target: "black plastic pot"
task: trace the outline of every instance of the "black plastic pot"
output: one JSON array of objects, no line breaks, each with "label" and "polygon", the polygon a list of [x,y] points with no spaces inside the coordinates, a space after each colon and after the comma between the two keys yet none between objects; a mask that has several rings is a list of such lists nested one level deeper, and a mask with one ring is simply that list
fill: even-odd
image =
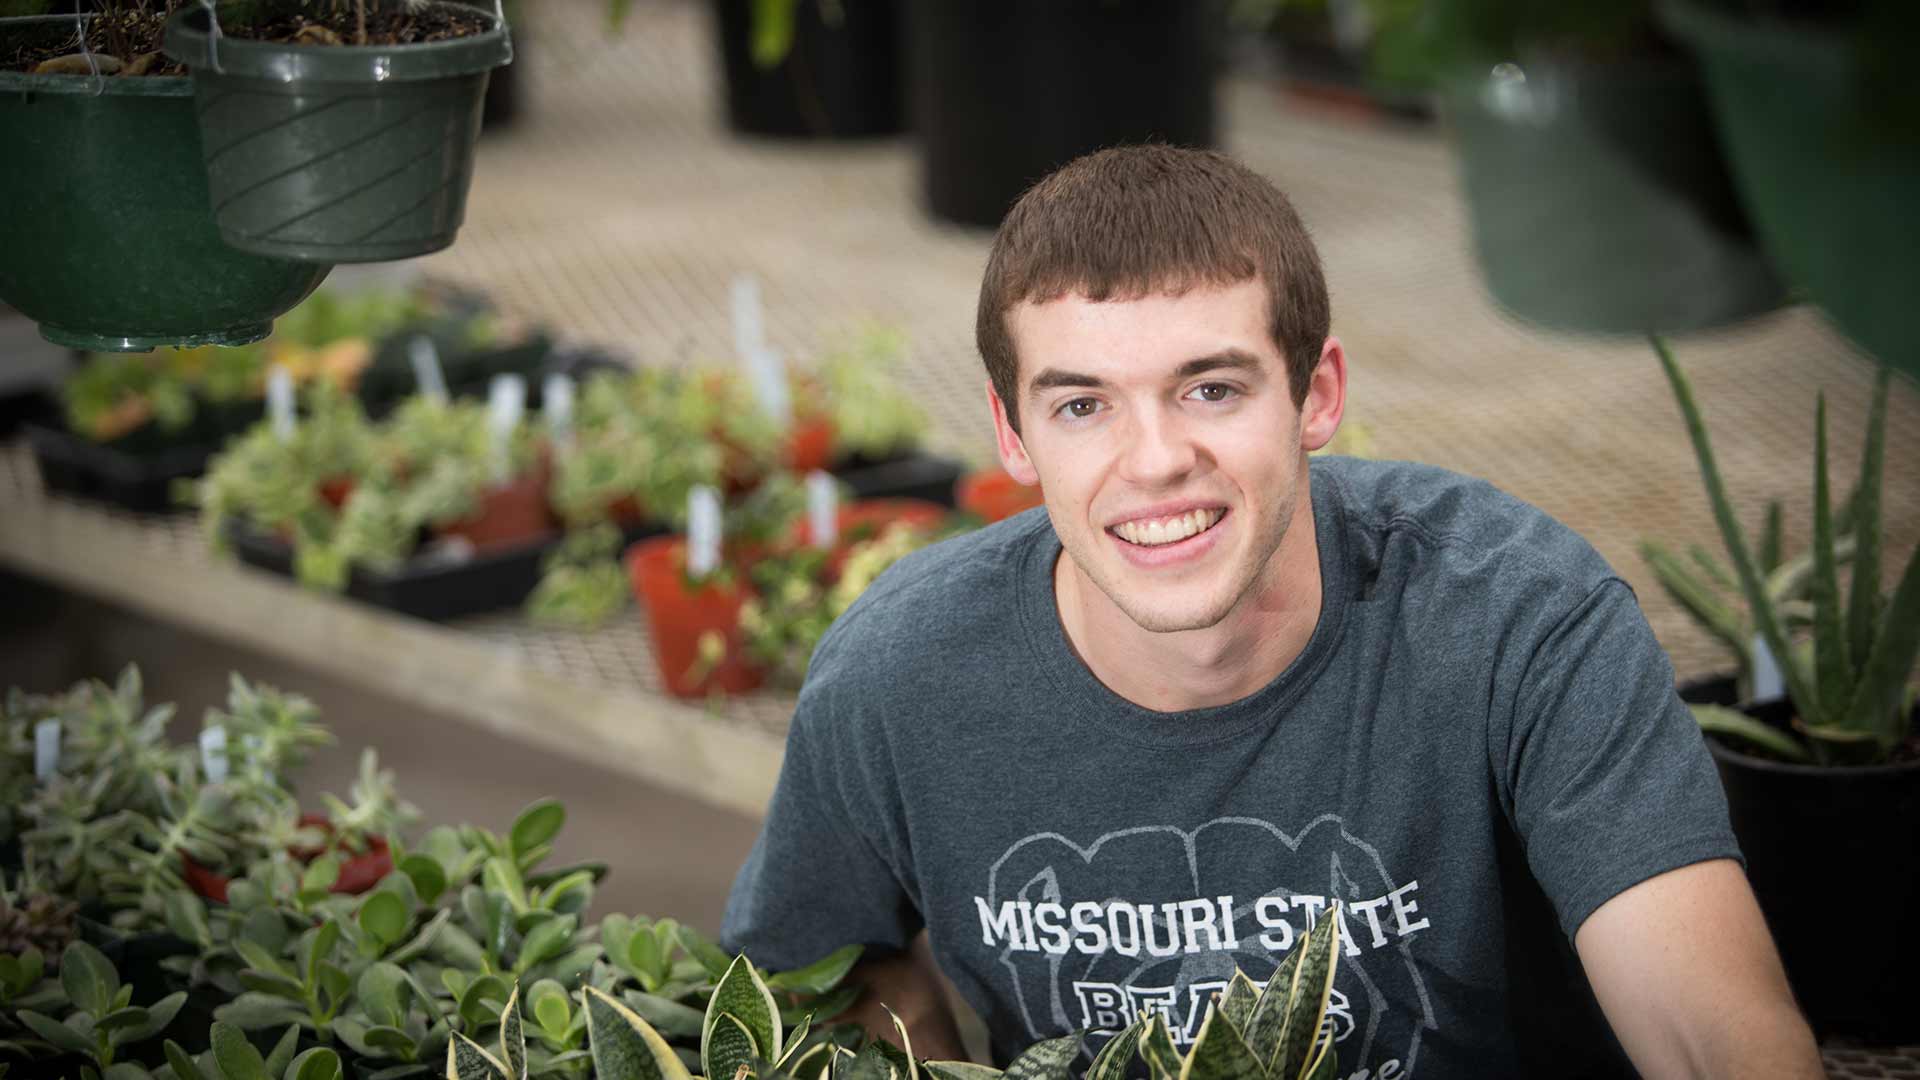
[{"label": "black plastic pot", "polygon": [[772,68],[760,68],[751,56],[753,0],[712,0],[724,85],[726,118],[731,129],[742,134],[785,137],[849,138],[893,135],[903,130],[903,92],[898,74],[900,0],[842,0],[835,6],[845,17],[831,24],[824,20],[820,0],[797,0],[793,43],[787,58]]},{"label": "black plastic pot", "polygon": [[[292,259],[333,263],[393,260],[422,255],[448,247],[463,219],[488,72],[512,58],[507,30],[488,12],[435,0],[431,6],[489,20],[486,32],[443,41],[394,47],[304,46],[212,37],[207,9],[185,5],[167,24],[165,52],[191,68],[208,184],[221,237],[240,250]],[[299,7],[299,0],[272,0],[265,12]],[[403,0],[374,0],[390,8]]]},{"label": "black plastic pot", "polygon": [[1219,12],[1214,4],[1182,0],[913,0],[909,9],[909,65],[914,88],[914,124],[921,141],[921,173],[929,209],[936,218],[962,224],[994,227],[1026,187],[1070,160],[1103,147],[1152,141],[1210,147],[1216,140],[1215,78],[1221,49]]},{"label": "black plastic pot", "polygon": [[1446,102],[1480,264],[1491,295],[1514,315],[1550,328],[1591,333],[1683,332],[1728,323],[1774,309],[1784,301],[1784,289],[1756,245],[1720,153],[1704,86],[1693,65],[1677,59],[1595,64],[1540,59],[1451,86]]},{"label": "black plastic pot", "polygon": [[76,434],[57,422],[27,427],[26,434],[47,491],[99,501],[136,513],[160,514],[181,510],[172,497],[176,481],[201,476],[219,445],[212,443],[187,443],[141,453],[116,444],[101,444]]},{"label": "black plastic pot", "polygon": [[[1920,848],[1914,841],[1915,822],[1920,822],[1920,762],[1878,766],[1820,767],[1780,763],[1755,757],[1708,738],[1727,796],[1732,824],[1748,863],[1748,875],[1780,951],[1796,996],[1819,1036],[1842,1035],[1885,1045],[1920,1043],[1920,1013],[1913,994],[1913,972],[1920,967],[1920,926],[1911,915],[1920,909]],[[1784,728],[1793,710],[1788,702],[1747,709],[1752,714]]]},{"label": "black plastic pot", "polygon": [[832,469],[834,475],[851,489],[855,499],[905,498],[934,503],[951,508],[956,505],[955,486],[966,468],[958,462],[919,453],[909,453],[882,460],[873,460],[857,457]]}]

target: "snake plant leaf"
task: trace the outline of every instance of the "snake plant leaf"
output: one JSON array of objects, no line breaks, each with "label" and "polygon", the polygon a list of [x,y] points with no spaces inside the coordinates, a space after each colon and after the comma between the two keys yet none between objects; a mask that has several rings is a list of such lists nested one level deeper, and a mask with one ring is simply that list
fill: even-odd
[{"label": "snake plant leaf", "polygon": [[70,1002],[77,1008],[96,1017],[103,1016],[113,1010],[113,1001],[120,988],[119,977],[111,962],[95,947],[83,941],[75,941],[68,944],[62,956],[60,968],[60,980]]},{"label": "snake plant leaf", "polygon": [[1260,994],[1259,987],[1237,967],[1226,990],[1219,999],[1219,1007],[1224,1016],[1233,1024],[1236,1031],[1244,1032]]},{"label": "snake plant leaf", "polygon": [[700,1049],[701,1061],[708,1066],[706,1074],[709,1078],[732,1075],[714,1071],[710,1066],[712,1059],[709,1046],[718,1017],[729,1013],[751,1034],[761,1056],[769,1060],[778,1060],[783,1050],[782,1023],[774,997],[752,963],[743,954],[733,960],[715,987],[707,1008]]},{"label": "snake plant leaf", "polygon": [[587,1016],[588,1033],[595,1074],[598,1080],[692,1080],[691,1074],[663,1037],[640,1017],[596,987],[588,986],[582,989],[582,1004]]},{"label": "snake plant leaf", "polygon": [[1323,913],[1298,948],[1301,958],[1290,985],[1283,988],[1287,996],[1286,1014],[1275,1056],[1268,1065],[1275,1080],[1293,1080],[1304,1077],[1314,1045],[1318,1039],[1338,962],[1340,911],[1337,901],[1333,908]]},{"label": "snake plant leaf", "polygon": [[1149,1017],[1140,1039],[1139,1054],[1146,1063],[1152,1080],[1176,1080],[1184,1066],[1183,1058],[1172,1040],[1171,1033],[1164,1016],[1154,1012]]},{"label": "snake plant leaf", "polygon": [[342,1062],[336,1051],[326,1047],[313,1047],[301,1053],[293,1059],[284,1073],[285,1080],[339,1080],[342,1075]]},{"label": "snake plant leaf", "polygon": [[733,1077],[744,1066],[750,1069],[753,1061],[762,1055],[759,1045],[746,1025],[731,1013],[723,1013],[712,1022],[703,1041],[702,1064],[704,1075],[708,1077]]},{"label": "snake plant leaf", "polygon": [[835,989],[863,954],[864,946],[852,945],[840,949],[802,968],[770,974],[765,981],[774,990],[791,991],[812,994],[823,994]]},{"label": "snake plant leaf", "polygon": [[239,1028],[226,1023],[216,1022],[210,1028],[210,1041],[216,1064],[226,1080],[268,1080],[264,1059]]},{"label": "snake plant leaf", "polygon": [[1886,610],[1846,714],[1848,728],[1875,733],[1884,751],[1890,751],[1906,737],[1911,716],[1905,705],[1905,686],[1920,656],[1920,545],[1916,545]]},{"label": "snake plant leaf", "polygon": [[804,1048],[797,1041],[789,1040],[788,1054],[776,1071],[799,1080],[824,1077],[830,1067],[834,1048],[832,1044],[820,1041],[810,1048]]},{"label": "snake plant leaf", "polygon": [[1307,1068],[1303,1080],[1337,1080],[1339,1068],[1338,1056],[1331,1038],[1320,1041],[1317,1055]]},{"label": "snake plant leaf", "polygon": [[1884,466],[1886,413],[1891,369],[1883,364],[1877,374],[1863,448],[1861,469],[1851,505],[1853,519],[1851,532],[1858,544],[1847,611],[1849,654],[1855,666],[1863,671],[1870,657],[1881,608],[1880,577],[1883,538],[1881,534],[1881,489]]},{"label": "snake plant leaf", "polygon": [[934,1080],[1002,1080],[1003,1074],[1001,1070],[967,1061],[926,1061],[920,1063],[922,1069]]},{"label": "snake plant leaf", "polygon": [[883,1005],[899,1039],[898,1047],[904,1062],[895,1062],[905,1080],[921,1080],[913,1053],[910,1034],[906,1025],[891,1009]]},{"label": "snake plant leaf", "polygon": [[1218,1005],[1210,1005],[1195,1042],[1183,1065],[1179,1080],[1262,1080],[1267,1073],[1230,1019]]},{"label": "snake plant leaf", "polygon": [[519,865],[523,867],[528,865],[525,856],[550,842],[563,828],[566,818],[564,806],[555,799],[540,799],[526,807],[515,819],[509,831],[509,847]]},{"label": "snake plant leaf", "polygon": [[485,1049],[463,1034],[456,1033],[448,1045],[446,1063],[446,1080],[518,1080],[509,1075],[504,1064]]},{"label": "snake plant leaf", "polygon": [[702,1011],[680,1003],[642,991],[626,990],[621,995],[624,1001],[663,1035],[671,1039],[688,1039],[700,1037],[704,1028],[705,1016]]},{"label": "snake plant leaf", "polygon": [[858,1054],[836,1055],[832,1071],[833,1080],[900,1080],[898,1071],[883,1049],[884,1043],[877,1040],[864,1047]]},{"label": "snake plant leaf", "polygon": [[1109,1040],[1096,1057],[1085,1076],[1085,1080],[1125,1080],[1129,1068],[1135,1055],[1146,1026],[1146,1020],[1136,1020],[1133,1024]]},{"label": "snake plant leaf", "polygon": [[281,1077],[288,1069],[296,1053],[300,1029],[298,1025],[290,1025],[275,1045],[273,1049],[265,1058],[264,1067],[270,1078]]},{"label": "snake plant leaf", "polygon": [[1072,1080],[1071,1064],[1079,1054],[1081,1038],[1078,1034],[1071,1034],[1035,1044],[1024,1051],[1004,1071],[1004,1080]]},{"label": "snake plant leaf", "polygon": [[1854,676],[1839,588],[1837,563],[1834,555],[1835,537],[1827,463],[1828,446],[1825,397],[1823,392],[1816,397],[1816,435],[1813,489],[1814,513],[1812,601],[1814,606],[1815,690],[1819,702],[1809,715],[1803,706],[1802,719],[1810,725],[1822,725],[1843,721],[1842,711],[1852,695]]},{"label": "snake plant leaf", "polygon": [[507,1067],[510,1080],[522,1080],[527,1072],[527,1051],[519,1003],[519,988],[515,985],[501,1014],[499,1038],[501,1051],[500,1059]]},{"label": "snake plant leaf", "polygon": [[776,1072],[786,1071],[786,1065],[789,1060],[796,1060],[804,1045],[811,1028],[812,1018],[809,1013],[799,1021],[790,1031],[786,1032],[784,1039],[785,1046],[782,1055],[774,1064]]}]

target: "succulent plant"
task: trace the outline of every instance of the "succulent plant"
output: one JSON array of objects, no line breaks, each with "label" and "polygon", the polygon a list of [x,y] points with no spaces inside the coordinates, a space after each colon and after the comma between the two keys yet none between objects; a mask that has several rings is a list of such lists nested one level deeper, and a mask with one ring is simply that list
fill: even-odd
[{"label": "succulent plant", "polygon": [[618,557],[623,540],[620,531],[609,523],[603,522],[586,528],[573,530],[544,560],[542,578],[526,601],[527,616],[538,623],[584,629],[599,626],[626,608],[631,596],[631,586]]},{"label": "succulent plant", "polygon": [[907,353],[907,338],[899,330],[878,324],[868,324],[855,329],[828,348],[819,362],[818,383],[824,402],[819,403],[834,424],[837,456],[859,455],[880,460],[916,445],[927,427],[927,415],[895,379]]},{"label": "succulent plant", "polygon": [[88,1060],[111,1080],[127,1075],[144,1076],[146,1072],[123,1062],[116,1072],[116,1060],[125,1048],[150,1040],[166,1029],[187,999],[186,993],[177,991],[145,1006],[132,1004],[133,986],[123,985],[114,966],[99,950],[81,940],[70,943],[61,958],[59,973],[65,1008],[59,1017],[21,1006],[14,1012],[20,1023],[42,1041],[41,1049],[77,1055]]}]

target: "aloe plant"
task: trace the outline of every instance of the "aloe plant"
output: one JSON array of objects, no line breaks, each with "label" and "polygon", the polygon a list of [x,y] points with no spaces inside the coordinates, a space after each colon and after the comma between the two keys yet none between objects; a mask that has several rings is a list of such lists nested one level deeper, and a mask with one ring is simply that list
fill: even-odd
[{"label": "aloe plant", "polygon": [[1809,649],[1796,648],[1789,636],[1789,616],[1763,576],[1763,562],[1750,550],[1720,476],[1707,430],[1687,379],[1664,341],[1655,337],[1653,345],[1682,410],[1723,543],[1757,631],[1778,664],[1796,712],[1797,737],[1724,707],[1696,706],[1694,712],[1706,730],[1742,739],[1790,761],[1839,764],[1886,761],[1911,737],[1914,700],[1908,685],[1920,654],[1920,545],[1916,546],[1892,594],[1883,594],[1880,587],[1881,548],[1880,491],[1884,465],[1886,409],[1891,370],[1882,366],[1876,379],[1859,479],[1851,505],[1853,531],[1851,583],[1843,599],[1838,570],[1845,557],[1829,487],[1825,395],[1816,404],[1812,551],[1807,572]]}]

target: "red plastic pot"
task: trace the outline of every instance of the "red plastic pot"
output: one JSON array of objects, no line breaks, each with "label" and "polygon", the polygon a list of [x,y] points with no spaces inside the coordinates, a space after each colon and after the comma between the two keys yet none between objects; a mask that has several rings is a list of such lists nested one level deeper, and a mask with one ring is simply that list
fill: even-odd
[{"label": "red plastic pot", "polygon": [[826,470],[833,464],[838,436],[837,429],[829,418],[818,417],[797,421],[788,434],[782,451],[784,462],[789,469],[802,474],[816,470]]},{"label": "red plastic pot", "polygon": [[1022,485],[1003,470],[994,468],[968,474],[957,484],[957,501],[961,510],[977,515],[989,523],[1000,521],[1029,509],[1043,505],[1043,494],[1040,487]]},{"label": "red plastic pot", "polygon": [[[384,837],[368,837],[368,850],[358,854],[345,853],[340,872],[329,891],[339,894],[359,895],[368,891],[394,869],[390,848]],[[228,901],[229,877],[207,868],[183,853],[183,879],[190,889],[205,899],[224,904]],[[320,814],[308,813],[299,818],[300,826],[317,828],[331,836],[333,830],[329,819]],[[289,854],[303,863],[309,863],[326,852],[326,848],[289,848]]]},{"label": "red plastic pot", "polygon": [[[747,592],[739,582],[711,582],[689,588],[685,573],[685,540],[670,536],[641,541],[630,548],[625,559],[634,591],[647,615],[655,658],[663,681],[670,692],[684,698],[703,697],[716,690],[731,694],[746,693],[762,685],[763,672],[747,660],[738,635],[738,614]],[[727,644],[724,660],[707,671],[701,660],[699,642],[708,633],[720,633]]]},{"label": "red plastic pot", "polygon": [[481,495],[480,507],[472,517],[436,528],[437,535],[463,537],[479,552],[526,546],[547,537],[554,529],[554,520],[548,501],[548,476],[546,470],[538,468],[504,485],[489,489]]},{"label": "red plastic pot", "polygon": [[[829,582],[837,580],[844,563],[854,545],[874,538],[896,523],[919,529],[936,529],[948,516],[948,509],[938,504],[911,498],[862,500],[841,506],[837,515],[837,540],[824,568],[824,578]],[[801,547],[811,543],[808,521],[802,520],[795,523],[787,539],[792,546]]]},{"label": "red plastic pot", "polygon": [[350,496],[356,485],[356,479],[348,474],[326,480],[319,486],[319,494],[322,500],[335,510],[341,509]]}]

